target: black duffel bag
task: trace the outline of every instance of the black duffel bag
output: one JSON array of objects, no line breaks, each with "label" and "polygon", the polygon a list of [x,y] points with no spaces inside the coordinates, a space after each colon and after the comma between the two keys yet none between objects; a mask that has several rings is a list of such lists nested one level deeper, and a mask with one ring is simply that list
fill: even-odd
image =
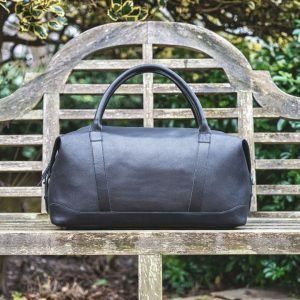
[{"label": "black duffel bag", "polygon": [[[216,227],[233,227],[245,224],[250,205],[251,193],[250,159],[248,145],[245,140],[217,131],[210,131],[200,103],[195,94],[183,79],[171,70],[159,65],[147,64],[134,67],[121,74],[109,87],[104,94],[98,108],[92,125],[58,137],[55,142],[51,160],[43,175],[45,186],[45,199],[52,223],[69,228],[97,228],[101,229],[122,228],[193,228]],[[155,128],[102,126],[102,116],[110,98],[120,85],[133,76],[145,72],[154,72],[165,76],[174,82],[189,102],[199,128]]]}]

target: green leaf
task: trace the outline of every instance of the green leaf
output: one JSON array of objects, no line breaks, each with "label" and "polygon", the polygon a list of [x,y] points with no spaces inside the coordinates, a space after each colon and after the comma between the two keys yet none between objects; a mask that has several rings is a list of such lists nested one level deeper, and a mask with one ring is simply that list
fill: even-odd
[{"label": "green leaf", "polygon": [[36,36],[41,39],[46,39],[48,36],[48,28],[44,25],[34,25],[33,27],[33,31]]},{"label": "green leaf", "polygon": [[31,16],[32,14],[33,18],[38,20],[42,18],[44,14],[44,11],[40,9],[34,9],[31,11]]},{"label": "green leaf", "polygon": [[37,153],[37,152],[36,148],[32,147],[27,146],[29,147],[24,147],[24,149],[22,151],[22,155],[26,158],[30,158],[34,157]]},{"label": "green leaf", "polygon": [[298,29],[293,30],[292,34],[295,35],[300,35],[300,28],[296,28]]},{"label": "green leaf", "polygon": [[30,24],[28,23],[24,23],[20,24],[20,31],[23,32],[28,32],[30,28]]},{"label": "green leaf", "polygon": [[65,24],[66,23],[62,22],[57,18],[53,19],[48,22],[48,27],[53,30],[55,31],[59,31],[59,30],[63,29],[63,28]]},{"label": "green leaf", "polygon": [[115,12],[117,12],[121,11],[122,7],[122,5],[115,3],[111,6],[111,10]]},{"label": "green leaf", "polygon": [[107,279],[101,278],[103,279],[98,279],[94,284],[97,286],[106,286],[108,283]]},{"label": "green leaf", "polygon": [[132,12],[134,7],[133,6],[133,2],[129,0],[127,0],[122,6],[122,16],[127,15],[128,15]]},{"label": "green leaf", "polygon": [[118,19],[118,17],[113,10],[109,10],[108,9],[107,14],[113,21],[117,21]]},{"label": "green leaf", "polygon": [[255,2],[251,1],[248,3],[248,7],[252,10],[255,10],[256,4],[255,6]]},{"label": "green leaf", "polygon": [[18,292],[13,292],[12,295],[12,299],[15,300],[20,300],[24,299],[22,294]]},{"label": "green leaf", "polygon": [[158,6],[162,7],[166,7],[167,3],[168,0],[157,0],[157,2]]},{"label": "green leaf", "polygon": [[277,123],[277,130],[279,131],[283,131],[283,130],[287,123],[287,121],[283,119],[279,119],[279,121]]},{"label": "green leaf", "polygon": [[129,15],[124,16],[124,19],[127,21],[133,21],[144,20],[148,15],[148,10],[142,9],[136,5]]},{"label": "green leaf", "polygon": [[59,22],[63,24],[63,25],[67,25],[68,23],[67,18],[63,16],[57,16],[56,19],[60,21]]},{"label": "green leaf", "polygon": [[148,16],[149,12],[148,8],[144,7],[146,8],[142,8],[139,16],[139,20],[145,20]]},{"label": "green leaf", "polygon": [[49,12],[55,13],[58,16],[64,16],[65,14],[65,12],[62,7],[61,7],[57,5],[51,5],[49,8]]},{"label": "green leaf", "polygon": [[23,8],[22,4],[18,3],[15,5],[15,12],[17,15],[22,13],[23,9]]}]

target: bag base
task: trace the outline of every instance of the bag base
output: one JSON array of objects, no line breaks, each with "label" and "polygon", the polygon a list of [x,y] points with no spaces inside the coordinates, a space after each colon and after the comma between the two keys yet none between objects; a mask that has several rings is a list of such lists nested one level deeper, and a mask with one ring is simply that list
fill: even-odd
[{"label": "bag base", "polygon": [[[250,208],[246,205],[240,205],[225,211],[219,212],[79,212],[72,209],[56,203],[52,203],[49,208],[52,223],[58,226],[70,229],[135,229],[190,229],[213,228],[230,228],[244,225],[247,220],[247,215]],[[216,224],[222,224],[222,226],[216,226]]]}]

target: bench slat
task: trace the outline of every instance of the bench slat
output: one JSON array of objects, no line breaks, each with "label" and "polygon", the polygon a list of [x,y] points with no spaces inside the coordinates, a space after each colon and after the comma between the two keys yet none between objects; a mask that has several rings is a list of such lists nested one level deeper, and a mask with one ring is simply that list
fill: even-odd
[{"label": "bench slat", "polygon": [[22,255],[26,254],[37,255],[121,255],[129,254],[134,255],[158,254],[175,255],[202,255],[225,254],[300,254],[300,219],[287,219],[281,220],[277,218],[262,219],[258,218],[249,218],[248,225],[232,230],[158,230],[154,231],[148,230],[87,230],[83,231],[77,230],[63,230],[51,225],[47,215],[33,214],[0,214],[0,255]]},{"label": "bench slat", "polygon": [[13,186],[15,187],[0,187],[0,197],[41,197],[42,195],[42,188],[37,186],[33,187],[17,187]]},{"label": "bench slat", "polygon": [[[154,117],[161,119],[165,118],[182,119],[193,119],[194,117],[190,109],[154,109]],[[142,119],[144,111],[136,109],[107,109],[105,111],[104,118],[109,119],[119,119],[117,118],[128,119],[138,118]],[[60,119],[92,119],[94,116],[95,110],[91,109],[60,109]],[[207,118],[236,118],[238,115],[238,108],[213,108],[211,109],[204,109]],[[275,111],[272,111],[267,108],[254,108],[254,118],[278,118],[279,114]],[[17,118],[16,120],[42,120],[43,115],[42,110],[33,110]]]},{"label": "bench slat", "polygon": [[260,195],[300,195],[300,185],[257,185],[257,194]]},{"label": "bench slat", "polygon": [[43,136],[41,135],[0,135],[0,145],[9,146],[31,145],[42,145],[43,140]]},{"label": "bench slat", "polygon": [[42,162],[40,161],[0,161],[0,172],[8,171],[13,172],[32,171],[42,171]]},{"label": "bench slat", "polygon": [[[264,144],[282,144],[286,143],[295,144],[300,144],[300,133],[254,133],[254,142]],[[0,135],[0,145],[9,145],[13,146],[26,145],[41,145],[43,141],[43,135]]]},{"label": "bench slat", "polygon": [[[110,60],[85,60],[81,61],[78,65],[74,67],[74,70],[100,70],[104,71],[115,70],[124,70],[136,66],[145,62],[141,59],[120,59]],[[222,68],[215,60],[210,58],[204,59],[153,59],[151,63],[159,64],[172,69],[185,69],[194,70],[206,68],[207,69],[214,68],[212,69],[218,68]]]},{"label": "bench slat", "polygon": [[[300,195],[300,185],[257,185],[257,194],[260,195]],[[0,197],[38,197],[42,196],[41,189],[41,187],[0,187]]]},{"label": "bench slat", "polygon": [[255,133],[254,136],[254,141],[255,143],[268,144],[286,144],[284,143],[293,144],[299,144],[300,142],[300,133],[279,133],[275,132],[277,133]]},{"label": "bench slat", "polygon": [[[60,92],[62,94],[74,94],[78,95],[83,94],[103,94],[109,85],[107,84],[66,84]],[[200,83],[198,84],[189,84],[193,89],[195,93],[210,93],[214,94],[223,93],[232,93],[236,90],[228,83]],[[114,94],[143,94],[143,84],[124,84],[118,88]],[[173,84],[163,84],[153,83],[153,93],[172,94],[177,94],[181,93],[179,89]]]},{"label": "bench slat", "polygon": [[257,211],[255,212],[251,212],[250,214],[251,218],[256,217],[261,219],[265,219],[272,218],[270,219],[277,218],[278,218],[278,223],[282,222],[280,221],[287,218],[290,219],[299,219],[300,221],[300,211]]},{"label": "bench slat", "polygon": [[278,170],[293,169],[300,170],[300,159],[257,159],[256,162],[256,169],[261,170]]},{"label": "bench slat", "polygon": [[[107,109],[104,114],[104,119],[143,119],[144,115],[144,109]],[[154,109],[153,114],[155,119],[193,119],[194,117],[190,109]],[[89,120],[93,119],[96,110],[90,109],[84,109],[80,110],[70,109],[64,109],[60,111],[60,119],[72,119]],[[207,118],[233,118],[238,116],[238,109],[234,108],[218,108],[214,109],[205,109],[205,114]]]}]

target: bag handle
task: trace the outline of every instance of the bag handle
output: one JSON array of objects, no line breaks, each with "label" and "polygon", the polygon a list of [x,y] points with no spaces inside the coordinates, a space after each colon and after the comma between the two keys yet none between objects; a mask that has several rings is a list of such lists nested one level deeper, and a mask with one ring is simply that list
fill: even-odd
[{"label": "bag handle", "polygon": [[97,130],[102,130],[102,118],[106,107],[110,98],[118,88],[122,84],[127,80],[132,77],[139,74],[148,72],[155,73],[162,75],[166,77],[175,83],[175,84],[181,91],[189,102],[198,125],[201,132],[210,132],[210,129],[207,123],[207,121],[204,115],[203,109],[196,95],[186,82],[177,74],[171,70],[163,66],[156,64],[143,64],[131,68],[124,72],[116,78],[104,93],[96,112],[94,120],[92,125],[92,129]]}]

